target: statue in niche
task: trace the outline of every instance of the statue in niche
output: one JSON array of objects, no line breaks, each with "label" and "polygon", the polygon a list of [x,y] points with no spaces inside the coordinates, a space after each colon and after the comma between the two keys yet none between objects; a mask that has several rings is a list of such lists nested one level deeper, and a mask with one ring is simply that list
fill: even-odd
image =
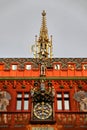
[{"label": "statue in niche", "polygon": [[34,89],[31,85],[31,89],[30,91],[32,98],[34,94]]},{"label": "statue in niche", "polygon": [[32,96],[36,93],[35,92],[39,91],[38,90],[37,86],[33,87],[31,85],[31,91],[30,89],[31,97],[34,97]]},{"label": "statue in niche", "polygon": [[49,91],[48,89],[49,93],[52,93],[53,98],[55,95],[55,90],[54,86],[50,87],[52,86],[49,86]]},{"label": "statue in niche", "polygon": [[45,75],[46,67],[44,63],[42,63],[41,66],[41,73],[40,71],[41,75]]},{"label": "statue in niche", "polygon": [[52,87],[50,85],[49,87],[49,93],[53,92],[52,91]]},{"label": "statue in niche", "polygon": [[80,107],[80,111],[87,112],[87,92],[83,91],[79,91],[74,94],[74,99],[78,102],[79,102]]},{"label": "statue in niche", "polygon": [[53,85],[52,87],[52,92],[53,98],[55,95],[55,89]]},{"label": "statue in niche", "polygon": [[45,84],[43,79],[41,82],[41,86],[40,87],[41,91],[45,91]]}]

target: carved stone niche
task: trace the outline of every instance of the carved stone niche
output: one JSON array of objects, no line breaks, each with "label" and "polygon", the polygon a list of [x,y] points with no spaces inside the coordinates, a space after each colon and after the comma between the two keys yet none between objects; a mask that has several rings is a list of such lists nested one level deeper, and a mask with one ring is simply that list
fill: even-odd
[{"label": "carved stone niche", "polygon": [[46,74],[46,66],[43,62],[41,65],[40,72],[40,76],[45,76]]}]

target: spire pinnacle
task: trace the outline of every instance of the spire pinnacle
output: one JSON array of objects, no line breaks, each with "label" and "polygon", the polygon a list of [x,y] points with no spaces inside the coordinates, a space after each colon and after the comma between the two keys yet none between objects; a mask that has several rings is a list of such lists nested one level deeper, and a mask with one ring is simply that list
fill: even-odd
[{"label": "spire pinnacle", "polygon": [[48,38],[48,31],[46,23],[46,14],[45,10],[43,10],[42,15],[42,24],[41,25],[39,38],[45,40],[49,39]]}]

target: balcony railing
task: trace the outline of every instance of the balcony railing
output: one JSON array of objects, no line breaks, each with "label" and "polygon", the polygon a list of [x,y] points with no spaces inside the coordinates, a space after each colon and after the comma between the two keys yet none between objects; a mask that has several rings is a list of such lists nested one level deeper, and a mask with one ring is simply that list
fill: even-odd
[{"label": "balcony railing", "polygon": [[[28,112],[0,112],[0,127],[24,127],[29,124],[30,124],[30,113]],[[56,118],[56,122],[58,125],[69,126],[71,127],[74,126],[72,127],[77,126],[82,126],[87,127],[87,112],[59,112],[55,114]]]}]

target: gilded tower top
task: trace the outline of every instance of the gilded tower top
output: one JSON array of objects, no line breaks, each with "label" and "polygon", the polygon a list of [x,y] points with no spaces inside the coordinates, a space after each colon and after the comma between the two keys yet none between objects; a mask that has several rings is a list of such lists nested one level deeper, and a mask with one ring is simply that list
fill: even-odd
[{"label": "gilded tower top", "polygon": [[40,39],[43,40],[48,40],[48,31],[46,23],[46,13],[43,9],[42,16],[42,24],[40,30],[39,41]]},{"label": "gilded tower top", "polygon": [[47,25],[46,24],[46,13],[43,9],[42,16],[42,24],[41,25],[39,37],[37,39],[37,35],[35,38],[35,44],[32,46],[34,54],[34,57],[37,58],[43,59],[48,58],[52,58],[52,35],[49,40]]}]

